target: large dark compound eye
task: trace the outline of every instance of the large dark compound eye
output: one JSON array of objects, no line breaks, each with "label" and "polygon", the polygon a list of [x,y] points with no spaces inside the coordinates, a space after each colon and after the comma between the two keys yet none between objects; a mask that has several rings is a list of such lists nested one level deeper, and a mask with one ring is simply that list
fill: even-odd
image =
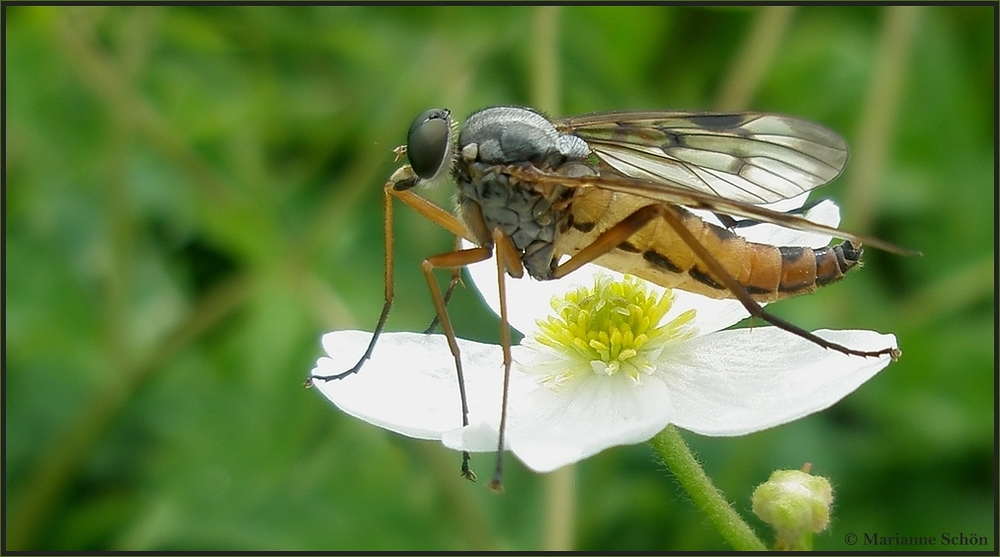
[{"label": "large dark compound eye", "polygon": [[424,112],[415,119],[409,130],[407,138],[407,156],[413,170],[420,178],[428,180],[433,178],[441,172],[447,165],[447,159],[451,150],[451,135],[450,112],[446,109],[432,109]]}]

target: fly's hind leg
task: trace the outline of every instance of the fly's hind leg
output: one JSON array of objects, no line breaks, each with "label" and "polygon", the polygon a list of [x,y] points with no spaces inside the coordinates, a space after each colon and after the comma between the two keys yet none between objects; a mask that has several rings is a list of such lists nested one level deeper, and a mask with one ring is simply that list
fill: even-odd
[{"label": "fly's hind leg", "polygon": [[711,253],[694,236],[685,226],[675,210],[670,204],[649,204],[635,211],[617,224],[602,233],[590,244],[556,268],[553,274],[556,279],[564,276],[615,248],[656,218],[663,218],[667,223],[704,264],[716,280],[728,289],[753,317],[759,318],[775,326],[812,342],[822,347],[838,351],[845,354],[867,357],[876,357],[887,355],[895,359],[901,354],[897,348],[888,348],[876,351],[865,351],[857,350],[829,341],[765,311],[762,306],[751,297],[735,278],[731,276]]},{"label": "fly's hind leg", "polygon": [[834,350],[849,355],[868,357],[890,356],[893,360],[898,359],[901,354],[898,348],[891,347],[875,351],[856,350],[822,338],[768,312],[750,296],[740,283],[726,271],[722,265],[694,236],[685,226],[673,207],[666,204],[660,204],[647,207],[653,207],[657,215],[661,216],[707,267],[715,279],[725,286],[741,303],[751,316],[759,318],[777,327],[814,343],[824,348]]}]

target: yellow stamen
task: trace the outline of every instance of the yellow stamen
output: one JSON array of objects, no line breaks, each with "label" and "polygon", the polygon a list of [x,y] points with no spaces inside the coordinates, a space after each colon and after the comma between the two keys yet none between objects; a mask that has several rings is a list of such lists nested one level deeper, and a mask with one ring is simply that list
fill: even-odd
[{"label": "yellow stamen", "polygon": [[668,290],[661,296],[649,292],[643,281],[627,275],[619,282],[606,275],[597,275],[593,288],[580,287],[561,296],[554,296],[550,304],[556,314],[538,322],[538,332],[533,338],[537,345],[553,350],[571,365],[563,366],[547,366],[541,381],[554,387],[564,384],[567,379],[592,373],[608,376],[623,372],[636,382],[642,382],[642,376],[655,372],[657,357],[664,345],[692,337],[694,332],[689,326],[696,313],[691,309],[661,326],[660,322],[670,309],[673,301],[672,291]]}]

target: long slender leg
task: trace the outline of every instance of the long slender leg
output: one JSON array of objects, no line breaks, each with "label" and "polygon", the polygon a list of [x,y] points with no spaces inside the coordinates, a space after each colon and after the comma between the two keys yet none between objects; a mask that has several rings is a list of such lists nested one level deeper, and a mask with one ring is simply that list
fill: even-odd
[{"label": "long slender leg", "polygon": [[768,312],[748,294],[735,278],[730,275],[718,261],[694,236],[685,226],[673,207],[665,204],[660,204],[658,212],[707,267],[714,277],[730,290],[750,314],[786,331],[813,342],[827,349],[832,349],[846,354],[867,357],[877,357],[889,354],[893,359],[899,358],[900,352],[897,348],[888,348],[876,351],[863,351],[855,350],[822,338]]},{"label": "long slender leg", "polygon": [[313,381],[318,380],[328,381],[341,379],[358,372],[370,357],[387,321],[394,299],[394,257],[393,190],[388,183],[384,189],[383,201],[384,219],[384,258],[384,305],[368,346],[363,355],[352,368],[338,374],[323,376],[313,375],[305,381],[305,387],[310,387]]},{"label": "long slender leg", "polygon": [[507,299],[505,281],[507,273],[515,277],[521,277],[523,273],[523,266],[516,250],[509,237],[498,227],[493,230],[492,234],[496,251],[497,271],[501,325],[501,343],[503,354],[504,371],[496,466],[494,475],[489,484],[490,489],[497,492],[502,491],[502,477],[510,374],[512,361],[511,350],[511,340],[508,319]]},{"label": "long slender leg", "polygon": [[415,178],[409,165],[405,165],[396,171],[384,187],[383,205],[384,215],[385,269],[384,278],[385,290],[383,307],[368,347],[363,355],[353,367],[341,373],[324,376],[312,376],[306,380],[305,386],[309,388],[314,380],[328,381],[342,379],[359,371],[370,357],[387,321],[394,299],[394,252],[393,197],[397,198],[423,216],[459,237],[470,239],[464,225],[452,213],[408,190],[399,189],[401,184],[407,183]]},{"label": "long slender leg", "polygon": [[[395,172],[384,187],[385,295],[383,308],[369,344],[364,354],[353,367],[342,373],[324,376],[312,375],[304,385],[308,387],[316,380],[328,381],[341,379],[358,372],[371,355],[385,325],[394,300],[394,253],[393,198],[397,198],[429,220],[456,235],[456,247],[462,237],[474,242],[465,226],[455,215],[426,199],[409,191],[416,179],[411,167],[405,164]],[[479,247],[468,250],[458,250],[429,258],[421,263],[434,301],[437,316],[445,330],[450,349],[455,359],[462,407],[463,425],[468,425],[468,406],[459,348],[446,308],[447,298],[460,280],[459,269],[464,266],[487,259],[492,255],[490,248]],[[433,269],[438,267],[453,268],[452,279],[446,298],[442,296],[433,275]],[[470,454],[463,451],[462,475],[473,481],[477,478],[469,467]]]},{"label": "long slender leg", "polygon": [[680,218],[670,204],[653,204],[640,208],[614,226],[600,234],[593,242],[555,269],[553,274],[556,279],[564,276],[610,251],[658,216],[663,218],[668,224],[704,264],[715,278],[731,292],[750,314],[786,331],[808,340],[828,349],[832,349],[846,354],[868,357],[887,355],[898,359],[899,349],[889,348],[877,351],[858,351],[824,339],[765,311],[725,269],[718,261],[694,236],[684,225]]},{"label": "long slender leg", "polygon": [[[449,285],[444,294],[443,299],[445,307],[448,305],[456,287],[462,283],[461,278],[461,267],[454,267],[451,271],[451,277]],[[432,334],[439,323],[439,318],[436,313],[430,324],[424,331],[424,334]],[[461,250],[461,237],[456,237],[454,250],[457,251]]]},{"label": "long slender leg", "polygon": [[559,266],[553,272],[553,278],[561,278],[576,270],[585,264],[593,261],[616,247],[626,240],[656,217],[658,213],[655,205],[649,205],[637,210],[601,234],[592,242]]},{"label": "long slender leg", "polygon": [[[422,268],[429,286],[437,313],[446,336],[450,349],[455,361],[462,411],[462,426],[469,426],[468,415],[468,407],[462,363],[459,348],[452,324],[449,317],[442,294],[433,274],[434,268],[458,268],[488,259],[492,256],[492,249],[485,247],[479,247],[470,249],[451,252],[425,259],[422,263]],[[462,475],[470,480],[475,481],[476,476],[469,466],[470,454],[463,450]]]}]

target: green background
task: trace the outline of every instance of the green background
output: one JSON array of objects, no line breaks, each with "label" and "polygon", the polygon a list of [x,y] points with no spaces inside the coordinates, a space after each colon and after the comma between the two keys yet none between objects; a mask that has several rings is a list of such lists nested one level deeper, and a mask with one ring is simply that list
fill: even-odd
[{"label": "green background", "polygon": [[[771,307],[804,328],[865,328],[896,333],[904,356],[840,404],[821,414],[743,438],[686,437],[716,483],[767,539],[767,531],[749,512],[751,490],[777,468],[797,468],[806,462],[833,482],[836,496],[832,527],[814,541],[816,549],[845,550],[847,533],[939,537],[944,533],[986,536],[990,545],[896,549],[995,549],[994,140],[994,7],[614,8],[78,7],[5,7],[5,500],[7,549],[88,550],[496,549],[691,550],[728,547],[644,445],[608,450],[574,467],[575,499],[557,511],[562,523],[545,518],[559,488],[509,458],[505,494],[498,496],[458,477],[459,456],[435,443],[410,440],[347,417],[301,382],[319,355],[322,331],[373,327],[382,299],[381,186],[395,167],[391,156],[414,116],[428,107],[447,106],[460,118],[485,105],[528,103],[558,115],[617,109],[750,109],[787,113],[818,121],[844,135],[853,150],[846,174],[820,193],[841,203],[845,228],[923,251],[922,258],[867,251],[865,269],[813,295]],[[397,301],[389,330],[423,330],[433,313],[418,262],[451,246],[448,234],[401,206],[397,212]],[[452,304],[457,329],[464,338],[498,342],[498,321],[469,289],[459,289]],[[568,541],[547,541],[553,530],[569,527]],[[427,194],[447,203],[449,186]],[[476,458],[482,476],[491,457]]]}]

